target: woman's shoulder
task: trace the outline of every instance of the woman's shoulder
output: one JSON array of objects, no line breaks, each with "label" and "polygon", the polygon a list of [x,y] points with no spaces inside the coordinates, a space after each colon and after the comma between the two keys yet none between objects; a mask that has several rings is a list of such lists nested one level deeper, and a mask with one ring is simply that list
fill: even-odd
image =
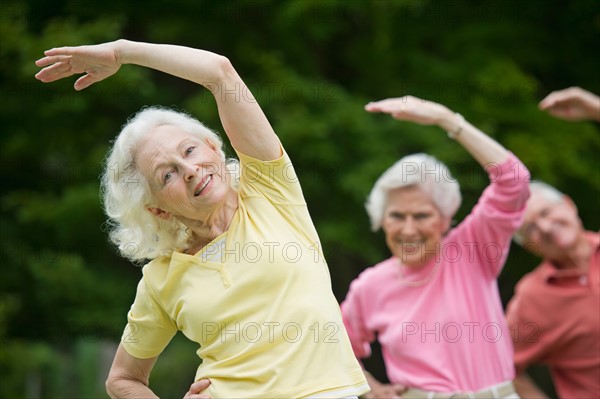
[{"label": "woman's shoulder", "polygon": [[391,275],[395,274],[395,269],[397,262],[395,257],[391,257],[378,263],[363,270],[358,276],[355,280],[356,285],[363,286],[371,286],[373,283],[377,283],[383,281],[388,281]]},{"label": "woman's shoulder", "polygon": [[143,278],[147,280],[147,282],[151,284],[154,283],[164,281],[167,275],[171,261],[172,256],[161,256],[151,260],[142,267]]}]

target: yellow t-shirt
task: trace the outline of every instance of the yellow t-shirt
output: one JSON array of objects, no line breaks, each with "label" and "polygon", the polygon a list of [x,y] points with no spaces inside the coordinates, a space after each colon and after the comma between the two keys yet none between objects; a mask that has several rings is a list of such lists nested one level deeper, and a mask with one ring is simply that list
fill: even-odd
[{"label": "yellow t-shirt", "polygon": [[196,354],[203,360],[196,373],[196,379],[209,378],[212,382],[207,392],[214,398],[300,398],[310,396],[340,397],[364,394],[368,389],[364,375],[352,351],[341,317],[339,306],[332,292],[329,272],[316,231],[310,217],[297,177],[287,154],[274,161],[263,162],[239,153],[241,173],[239,191],[239,207],[228,230],[194,256],[174,251],[171,257],[157,258],[145,266],[134,303],[128,315],[129,324],[124,333],[122,343],[127,352],[138,359],[158,356],[178,330],[200,346]]}]

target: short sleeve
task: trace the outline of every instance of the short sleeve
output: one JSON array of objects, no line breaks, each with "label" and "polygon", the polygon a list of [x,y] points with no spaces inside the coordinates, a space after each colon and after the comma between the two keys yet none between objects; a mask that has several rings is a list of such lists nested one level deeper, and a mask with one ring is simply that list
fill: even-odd
[{"label": "short sleeve", "polygon": [[123,346],[128,353],[133,356],[140,359],[145,359],[158,356],[168,344],[177,331],[176,325],[174,322],[158,304],[145,278],[142,278],[138,284],[136,296],[133,304],[128,314],[128,323],[124,331],[122,338],[122,342]]},{"label": "short sleeve", "polygon": [[288,155],[282,147],[282,157],[271,161],[262,161],[246,155],[238,151],[237,154],[240,160],[240,193],[242,197],[264,197],[277,204],[305,205],[305,202],[297,174]]},{"label": "short sleeve", "polygon": [[345,299],[341,305],[342,316],[344,325],[347,331],[354,353],[357,358],[368,358],[371,354],[371,344],[375,339],[374,333],[367,328],[364,318],[364,313],[360,298],[359,283],[356,279],[351,285],[348,293]]}]

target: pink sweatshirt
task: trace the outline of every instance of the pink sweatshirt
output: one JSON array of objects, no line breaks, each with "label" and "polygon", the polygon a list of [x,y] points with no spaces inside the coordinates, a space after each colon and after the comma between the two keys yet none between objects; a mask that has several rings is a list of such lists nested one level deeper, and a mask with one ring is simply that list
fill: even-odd
[{"label": "pink sweatshirt", "polygon": [[502,165],[492,165],[487,168],[491,182],[472,211],[462,223],[448,233],[440,244],[439,255],[417,270],[400,266],[398,258],[393,257],[365,270],[352,283],[342,307],[344,322],[356,356],[362,358],[370,356],[370,344],[377,337],[381,345],[388,376],[391,382],[425,390],[444,392],[478,390],[514,378],[513,353],[511,337],[505,319],[496,281],[507,257],[513,232],[519,227],[529,192],[529,173],[521,162],[512,154]]}]

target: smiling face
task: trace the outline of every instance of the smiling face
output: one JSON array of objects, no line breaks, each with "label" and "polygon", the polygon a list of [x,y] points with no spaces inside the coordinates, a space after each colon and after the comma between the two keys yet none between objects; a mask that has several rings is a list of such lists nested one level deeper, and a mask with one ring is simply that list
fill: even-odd
[{"label": "smiling face", "polygon": [[575,247],[583,231],[583,227],[575,205],[568,197],[564,196],[559,200],[548,198],[541,192],[532,192],[531,196],[528,201],[523,223],[519,231],[524,239],[524,246],[532,252],[549,259],[558,259],[567,251]]},{"label": "smiling face", "polygon": [[138,145],[135,158],[140,171],[149,183],[151,192],[157,204],[149,204],[148,210],[157,216],[165,219],[175,217],[182,221],[189,220],[204,220],[211,211],[223,202],[232,189],[229,182],[230,177],[225,166],[225,162],[214,145],[208,141],[197,136],[188,133],[175,126],[169,125],[163,125],[152,130]]},{"label": "smiling face", "polygon": [[387,198],[387,204],[385,208],[382,227],[386,237],[386,242],[393,255],[399,258],[402,263],[408,266],[415,267],[422,266],[437,255],[441,249],[441,241],[450,224],[449,218],[444,218],[432,201],[429,195],[416,186],[410,186],[396,189],[389,192]]}]

